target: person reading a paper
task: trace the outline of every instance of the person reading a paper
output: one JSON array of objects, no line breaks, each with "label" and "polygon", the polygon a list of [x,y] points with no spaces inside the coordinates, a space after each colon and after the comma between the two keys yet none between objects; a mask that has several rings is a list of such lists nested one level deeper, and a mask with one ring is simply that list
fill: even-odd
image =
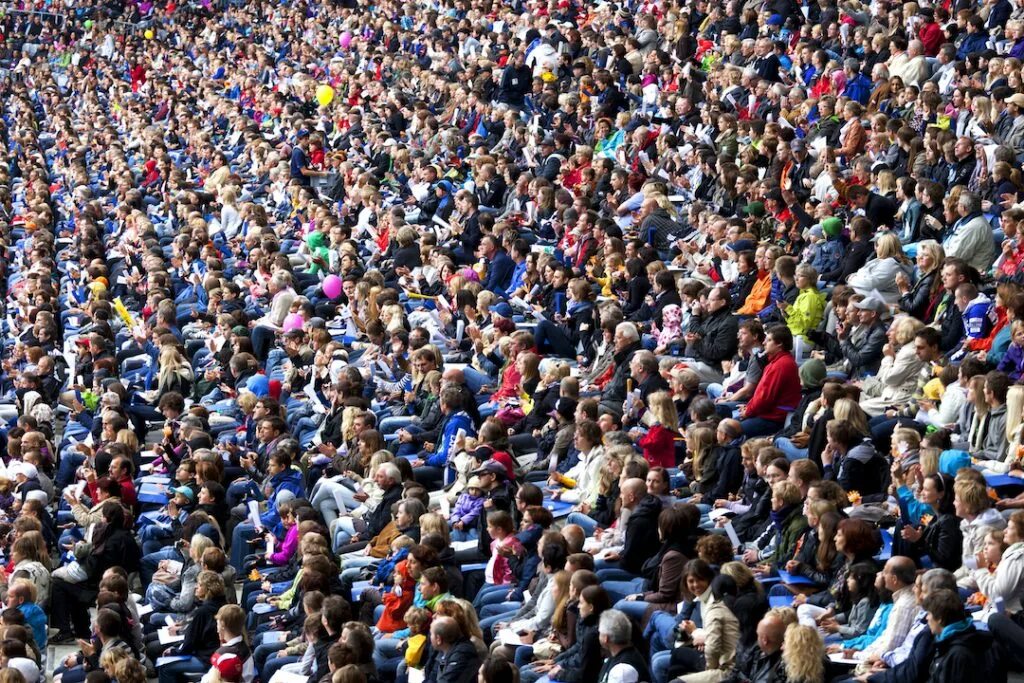
[{"label": "person reading a paper", "polygon": [[159,683],[177,683],[185,673],[203,673],[209,669],[211,657],[218,648],[220,641],[217,617],[218,612],[226,603],[224,582],[222,576],[210,571],[203,571],[198,575],[195,589],[197,604],[191,615],[191,620],[184,629],[178,624],[167,627],[166,635],[172,638],[181,633],[183,638],[178,645],[168,647],[157,640],[147,645],[147,653],[155,663],[161,657],[174,657],[173,661],[158,663],[157,670]]},{"label": "person reading a paper", "polygon": [[132,653],[132,646],[121,637],[126,628],[122,615],[113,609],[102,606],[97,612],[95,619],[95,637],[88,640],[83,638],[76,641],[80,651],[65,657],[53,671],[54,675],[61,675],[63,680],[84,680],[90,671],[99,669],[100,652],[106,652],[112,650],[122,650],[128,653]]}]

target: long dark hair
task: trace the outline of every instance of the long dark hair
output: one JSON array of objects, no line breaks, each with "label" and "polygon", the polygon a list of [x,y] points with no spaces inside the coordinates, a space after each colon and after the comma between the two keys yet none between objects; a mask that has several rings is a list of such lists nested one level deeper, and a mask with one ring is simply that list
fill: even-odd
[{"label": "long dark hair", "polygon": [[838,552],[834,542],[835,535],[842,518],[837,512],[829,511],[819,517],[819,528],[825,532],[818,535],[818,547],[816,553],[816,559],[819,571],[826,572],[831,566]]},{"label": "long dark hair", "polygon": [[930,479],[942,496],[937,507],[938,514],[943,515],[950,514],[954,514],[954,486],[955,482],[954,478],[947,474],[941,473],[935,473],[925,477],[926,480]]},{"label": "long dark hair", "polygon": [[875,585],[876,576],[878,571],[877,566],[871,562],[858,562],[850,567],[848,576],[854,579],[856,586],[856,591],[850,593],[851,603],[855,603],[866,597],[872,607],[877,607],[880,601]]}]

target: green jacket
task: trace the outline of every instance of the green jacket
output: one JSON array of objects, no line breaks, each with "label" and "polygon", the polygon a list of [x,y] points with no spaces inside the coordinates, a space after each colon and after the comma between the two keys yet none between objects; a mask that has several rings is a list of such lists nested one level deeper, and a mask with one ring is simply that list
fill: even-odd
[{"label": "green jacket", "polygon": [[785,520],[779,541],[776,545],[774,554],[769,558],[772,563],[784,565],[786,561],[795,558],[798,542],[809,524],[803,515],[802,506],[797,506]]}]

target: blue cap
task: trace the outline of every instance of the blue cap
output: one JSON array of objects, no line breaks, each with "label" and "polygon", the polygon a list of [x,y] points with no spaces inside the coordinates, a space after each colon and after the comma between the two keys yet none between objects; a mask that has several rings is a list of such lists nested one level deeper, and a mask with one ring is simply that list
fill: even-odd
[{"label": "blue cap", "polygon": [[512,307],[507,302],[500,302],[492,305],[490,308],[491,313],[501,317],[511,319],[513,315]]}]

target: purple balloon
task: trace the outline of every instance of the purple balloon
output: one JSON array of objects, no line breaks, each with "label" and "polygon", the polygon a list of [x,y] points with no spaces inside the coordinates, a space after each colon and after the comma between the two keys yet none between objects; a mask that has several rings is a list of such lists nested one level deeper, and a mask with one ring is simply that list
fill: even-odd
[{"label": "purple balloon", "polygon": [[336,299],[342,294],[342,280],[338,275],[330,274],[324,280],[322,286],[323,291],[326,296],[331,299]]},{"label": "purple balloon", "polygon": [[304,324],[304,320],[300,313],[292,313],[287,315],[284,321],[283,326],[284,331],[287,332],[293,330],[301,330]]},{"label": "purple balloon", "polygon": [[350,47],[353,36],[349,31],[344,31],[340,37],[340,45],[343,49],[347,49]]}]

